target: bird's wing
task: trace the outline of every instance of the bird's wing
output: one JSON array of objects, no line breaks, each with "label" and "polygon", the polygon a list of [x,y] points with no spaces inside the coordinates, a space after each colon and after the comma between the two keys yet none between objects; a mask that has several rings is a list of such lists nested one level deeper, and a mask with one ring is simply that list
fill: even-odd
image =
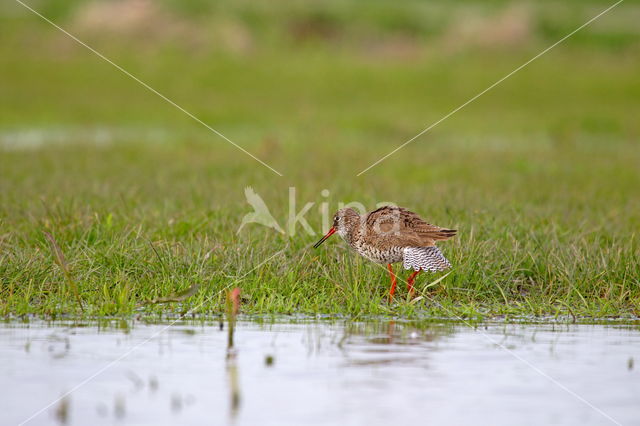
[{"label": "bird's wing", "polygon": [[449,239],[456,234],[455,230],[443,228],[426,222],[415,213],[400,207],[386,206],[378,209],[368,214],[366,218],[367,228],[375,233],[380,233],[384,234],[384,239],[398,245],[405,246],[431,246],[436,241]]}]

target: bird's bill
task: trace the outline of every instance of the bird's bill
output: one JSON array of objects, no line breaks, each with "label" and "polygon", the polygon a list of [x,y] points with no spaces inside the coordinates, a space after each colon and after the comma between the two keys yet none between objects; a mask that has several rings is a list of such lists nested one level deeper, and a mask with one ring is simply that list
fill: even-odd
[{"label": "bird's bill", "polygon": [[327,239],[336,232],[336,228],[334,227],[332,227],[327,233],[327,234],[320,239],[320,240],[312,247],[317,248]]}]

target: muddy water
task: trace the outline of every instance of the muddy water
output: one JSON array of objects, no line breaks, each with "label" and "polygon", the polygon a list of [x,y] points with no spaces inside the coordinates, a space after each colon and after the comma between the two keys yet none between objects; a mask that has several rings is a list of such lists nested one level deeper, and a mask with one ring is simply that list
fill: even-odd
[{"label": "muddy water", "polygon": [[8,322],[0,325],[0,424],[143,425],[203,424],[267,425],[334,424],[346,425],[407,424],[501,425],[580,424],[640,424],[640,327],[625,325],[520,325],[488,324],[474,328],[457,324],[415,324],[387,321],[362,323],[338,322],[309,322],[264,324],[242,321],[237,324],[234,349],[229,356],[226,330],[221,330],[218,322],[144,325],[135,321],[120,329],[113,324],[27,323]]}]

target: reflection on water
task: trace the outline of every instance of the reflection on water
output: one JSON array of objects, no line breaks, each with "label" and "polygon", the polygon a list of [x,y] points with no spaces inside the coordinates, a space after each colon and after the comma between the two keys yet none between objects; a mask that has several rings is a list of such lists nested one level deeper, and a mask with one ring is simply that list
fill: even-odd
[{"label": "reflection on water", "polygon": [[229,347],[228,327],[221,329],[216,322],[180,322],[160,333],[167,325],[149,325],[133,322],[104,325],[61,323],[7,323],[0,325],[0,375],[2,424],[19,424],[46,407],[26,424],[78,425],[91,424],[236,424],[240,425],[273,424],[479,424],[502,425],[525,424],[637,424],[640,417],[640,377],[633,361],[639,357],[640,331],[637,325],[556,325],[488,324],[475,328],[453,323],[412,323],[404,321],[261,323],[240,321],[236,325],[233,347]]},{"label": "reflection on water", "polygon": [[230,402],[230,417],[234,422],[239,412],[241,395],[238,376],[237,351],[234,345],[235,329],[240,303],[240,289],[237,287],[227,293],[227,305],[226,309],[227,329],[227,352],[226,356],[227,364],[227,369],[229,380]]},{"label": "reflection on water", "polygon": [[240,391],[238,377],[238,368],[237,363],[233,360],[228,360],[227,368],[229,379],[230,405],[230,417],[234,421],[238,414],[240,406]]}]

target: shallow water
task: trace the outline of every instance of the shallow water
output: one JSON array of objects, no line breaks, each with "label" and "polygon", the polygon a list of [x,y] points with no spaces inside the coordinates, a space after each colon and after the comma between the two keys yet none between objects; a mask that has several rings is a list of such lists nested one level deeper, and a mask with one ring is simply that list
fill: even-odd
[{"label": "shallow water", "polygon": [[484,424],[488,425],[541,424],[640,424],[640,353],[640,329],[636,326],[612,325],[528,325],[487,324],[476,328],[455,324],[417,324],[383,321],[362,323],[331,322],[274,323],[238,322],[236,331],[234,356],[228,357],[227,334],[217,323],[179,323],[172,325],[134,323],[123,329],[111,326],[34,323],[7,323],[0,325],[0,408],[2,424],[122,424],[149,425],[192,424],[280,425],[317,424]]}]

